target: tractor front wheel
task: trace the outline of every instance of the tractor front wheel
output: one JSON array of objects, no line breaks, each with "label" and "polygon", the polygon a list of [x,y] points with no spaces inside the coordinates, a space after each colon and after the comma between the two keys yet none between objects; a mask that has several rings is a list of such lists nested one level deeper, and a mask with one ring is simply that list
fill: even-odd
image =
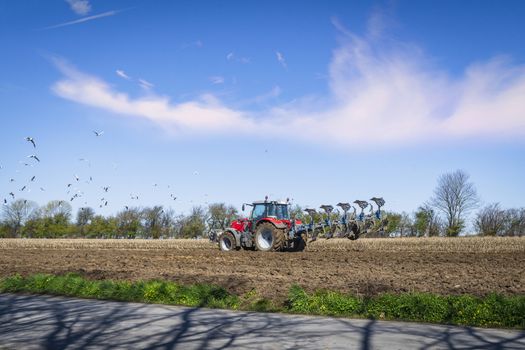
[{"label": "tractor front wheel", "polygon": [[258,250],[266,252],[269,251],[281,251],[284,243],[284,231],[275,227],[274,225],[268,222],[262,222],[257,228],[255,235],[255,245]]},{"label": "tractor front wheel", "polygon": [[230,232],[225,232],[220,236],[219,241],[219,246],[221,251],[225,251],[226,252],[230,251],[239,250],[240,248],[241,247],[237,247],[236,241],[234,235]]}]

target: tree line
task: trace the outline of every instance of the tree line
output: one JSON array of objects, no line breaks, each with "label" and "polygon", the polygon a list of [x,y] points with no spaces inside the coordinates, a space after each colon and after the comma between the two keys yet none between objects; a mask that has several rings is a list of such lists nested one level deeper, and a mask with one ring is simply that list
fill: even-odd
[{"label": "tree line", "polygon": [[[213,203],[206,207],[194,206],[188,215],[177,214],[171,209],[159,205],[151,207],[127,207],[113,216],[97,215],[91,207],[80,208],[74,216],[71,205],[66,201],[53,200],[42,206],[38,206],[35,202],[24,199],[18,199],[3,206],[0,218],[0,237],[55,238],[65,237],[106,238],[196,238],[206,236],[209,230],[219,230],[225,228],[239,215],[235,207],[224,203]],[[388,223],[386,230],[379,236],[409,236],[413,237],[430,236],[457,236],[465,232],[466,224],[469,213],[478,208],[480,201],[474,185],[464,171],[459,170],[442,175],[439,179],[432,197],[411,214],[407,213],[386,212]],[[483,236],[522,236],[525,231],[525,208],[516,208],[504,209],[496,202],[483,207],[476,213],[473,226],[476,233]],[[298,204],[291,208],[291,215],[304,221],[309,219]]]},{"label": "tree line", "polygon": [[40,207],[35,202],[24,199],[18,199],[3,207],[0,224],[0,237],[7,238],[15,237],[38,238],[152,238],[196,238],[204,236],[210,227],[222,228],[237,216],[237,211],[234,207],[221,203],[210,204],[206,209],[200,206],[193,207],[188,215],[177,214],[170,208],[165,208],[159,205],[151,207],[130,207],[122,210],[112,216],[97,215],[91,207],[80,207],[74,216],[70,204],[64,201],[54,200]]}]

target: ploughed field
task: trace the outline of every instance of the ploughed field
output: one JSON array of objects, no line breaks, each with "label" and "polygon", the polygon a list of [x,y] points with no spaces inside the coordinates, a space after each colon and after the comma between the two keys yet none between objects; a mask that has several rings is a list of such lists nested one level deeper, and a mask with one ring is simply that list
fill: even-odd
[{"label": "ploughed field", "polygon": [[252,251],[220,252],[217,245],[204,240],[111,240],[67,239],[0,239],[0,277],[16,274],[27,275],[37,273],[63,274],[73,272],[92,279],[114,279],[125,280],[166,279],[184,284],[205,283],[220,285],[233,293],[240,295],[251,291],[278,302],[285,300],[289,287],[295,283],[310,291],[321,289],[348,292],[357,295],[373,295],[384,292],[429,292],[441,294],[462,294],[485,295],[492,292],[510,295],[525,294],[525,237],[493,238],[474,238],[421,238],[361,239],[354,241],[344,239],[320,240],[308,244],[306,251],[298,253],[267,253]]}]

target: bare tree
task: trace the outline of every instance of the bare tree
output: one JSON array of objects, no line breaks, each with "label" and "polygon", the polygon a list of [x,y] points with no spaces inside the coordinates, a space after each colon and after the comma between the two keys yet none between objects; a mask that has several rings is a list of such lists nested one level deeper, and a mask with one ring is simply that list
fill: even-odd
[{"label": "bare tree", "polygon": [[37,203],[23,199],[18,199],[13,202],[7,205],[3,206],[3,215],[4,221],[11,231],[11,236],[16,237],[19,233],[22,226],[38,209]]},{"label": "bare tree", "polygon": [[60,200],[50,200],[46,205],[41,208],[42,214],[45,217],[51,218],[52,217],[64,217],[68,222],[71,218],[72,209],[71,205],[67,202]]},{"label": "bare tree", "polygon": [[499,236],[504,234],[507,222],[508,222],[507,215],[506,211],[500,208],[499,203],[495,203],[487,206],[478,212],[475,222],[475,226],[479,234],[485,236]]},{"label": "bare tree", "polygon": [[95,215],[95,214],[94,210],[90,207],[83,207],[78,209],[77,215],[76,222],[78,229],[79,227],[79,232],[81,236],[84,236],[85,232],[85,227],[90,224]]},{"label": "bare tree", "polygon": [[469,175],[460,169],[454,172],[445,174],[438,179],[438,184],[434,191],[434,195],[430,201],[430,205],[444,214],[447,225],[447,236],[456,236],[461,232],[465,225],[465,217],[472,209],[476,208],[479,202],[477,192],[473,183],[469,181]]}]

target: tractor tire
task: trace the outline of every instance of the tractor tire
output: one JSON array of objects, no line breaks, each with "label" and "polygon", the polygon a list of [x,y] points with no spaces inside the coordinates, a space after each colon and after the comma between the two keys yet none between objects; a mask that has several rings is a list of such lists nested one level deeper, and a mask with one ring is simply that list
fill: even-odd
[{"label": "tractor tire", "polygon": [[229,232],[225,232],[220,236],[219,241],[219,246],[220,250],[224,252],[235,251],[240,249],[240,247],[237,247],[236,241],[234,235]]},{"label": "tractor tire", "polygon": [[291,251],[296,252],[301,252],[305,250],[306,246],[306,242],[302,235],[294,238],[293,243],[293,247]]},{"label": "tractor tire", "polygon": [[278,251],[282,250],[284,243],[285,239],[285,235],[283,230],[277,228],[272,224],[268,222],[262,222],[257,228],[255,234],[255,239],[254,239],[257,250],[266,252],[271,251]]}]

